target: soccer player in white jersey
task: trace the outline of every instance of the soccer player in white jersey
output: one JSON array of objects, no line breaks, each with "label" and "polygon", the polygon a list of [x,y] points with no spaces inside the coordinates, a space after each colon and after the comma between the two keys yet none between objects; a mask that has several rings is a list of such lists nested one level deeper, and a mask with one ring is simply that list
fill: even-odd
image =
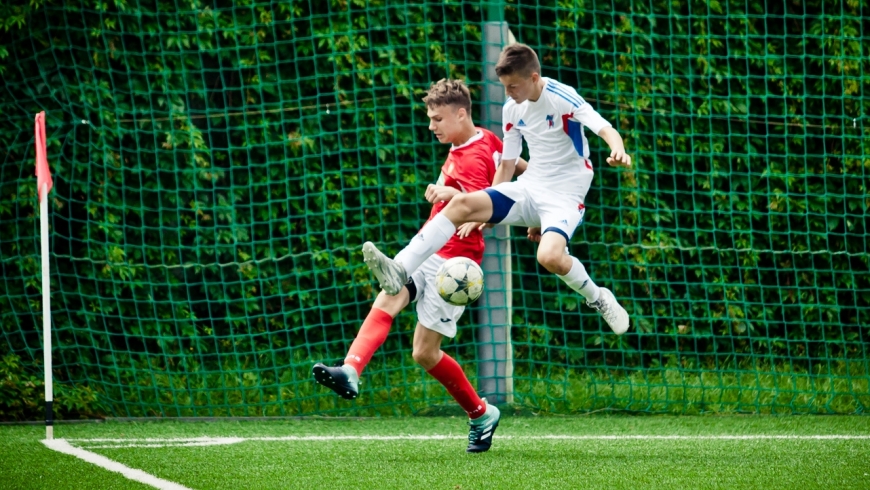
[{"label": "soccer player in white jersey", "polygon": [[[612,150],[606,162],[612,166],[630,167],[631,161],[620,134],[570,87],[540,75],[540,64],[536,53],[525,44],[513,44],[503,49],[495,69],[508,99],[503,108],[504,152],[491,188],[454,197],[444,210],[427,224],[406,248],[390,260],[368,241],[363,247],[365,261],[387,294],[397,294],[418,266],[456,233],[457,228],[469,222],[528,226],[529,238],[538,242],[537,261],[586,299],[586,304],[598,311],[616,334],[621,335],[629,329],[629,316],[610,290],[595,284],[580,261],[567,253],[567,245],[576,227],[581,223],[585,210],[585,199],[594,174],[584,127],[601,137]],[[522,139],[527,140],[530,156],[528,170],[514,182],[509,182],[521,151]]]}]

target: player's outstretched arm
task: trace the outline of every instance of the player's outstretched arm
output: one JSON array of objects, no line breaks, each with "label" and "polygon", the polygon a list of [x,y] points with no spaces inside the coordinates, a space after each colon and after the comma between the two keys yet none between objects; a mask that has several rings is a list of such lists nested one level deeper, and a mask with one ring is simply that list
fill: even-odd
[{"label": "player's outstretched arm", "polygon": [[604,127],[599,131],[598,135],[605,140],[611,149],[611,154],[605,161],[610,165],[616,167],[630,167],[631,163],[631,157],[625,151],[623,139],[617,131],[611,127]]}]

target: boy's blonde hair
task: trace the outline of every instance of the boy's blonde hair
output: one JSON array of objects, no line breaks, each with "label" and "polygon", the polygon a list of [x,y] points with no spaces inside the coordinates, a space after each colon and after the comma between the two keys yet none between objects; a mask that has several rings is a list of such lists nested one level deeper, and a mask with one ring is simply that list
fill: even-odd
[{"label": "boy's blonde hair", "polygon": [[435,107],[447,105],[451,105],[457,108],[463,108],[471,115],[471,100],[470,91],[462,80],[448,79],[442,79],[437,82],[431,84],[427,94],[422,100],[429,107]]}]

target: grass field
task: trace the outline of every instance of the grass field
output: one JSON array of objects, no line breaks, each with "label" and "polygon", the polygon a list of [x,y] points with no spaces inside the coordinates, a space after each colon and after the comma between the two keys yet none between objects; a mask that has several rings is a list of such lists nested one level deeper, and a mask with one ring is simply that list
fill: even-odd
[{"label": "grass field", "polygon": [[[437,489],[521,488],[599,488],[618,489],[659,488],[870,488],[870,417],[850,416],[646,416],[587,416],[583,417],[503,417],[490,452],[471,456],[464,452],[467,431],[464,419],[448,417],[202,422],[115,422],[56,426],[55,439],[64,439],[84,455],[99,455],[167,482],[163,488],[215,489],[270,488],[414,488]],[[152,488],[73,456],[51,450],[43,444],[43,426],[1,426],[0,431],[0,489],[75,489]]]}]

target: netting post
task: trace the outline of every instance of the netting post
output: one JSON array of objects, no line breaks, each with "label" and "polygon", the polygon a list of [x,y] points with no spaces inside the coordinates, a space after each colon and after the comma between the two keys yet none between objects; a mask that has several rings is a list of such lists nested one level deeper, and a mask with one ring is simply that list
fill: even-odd
[{"label": "netting post", "polygon": [[[510,229],[506,226],[499,226],[485,232],[486,250],[482,265],[485,277],[485,289],[478,306],[478,390],[481,396],[485,396],[490,403],[513,403],[512,354],[510,331],[511,307],[511,258]],[[508,43],[509,33],[508,26],[504,20],[504,7],[502,2],[492,2],[487,11],[488,21],[484,23],[483,83],[480,125],[501,136],[501,110],[504,103],[504,91],[495,74],[494,68],[503,46]]]}]

